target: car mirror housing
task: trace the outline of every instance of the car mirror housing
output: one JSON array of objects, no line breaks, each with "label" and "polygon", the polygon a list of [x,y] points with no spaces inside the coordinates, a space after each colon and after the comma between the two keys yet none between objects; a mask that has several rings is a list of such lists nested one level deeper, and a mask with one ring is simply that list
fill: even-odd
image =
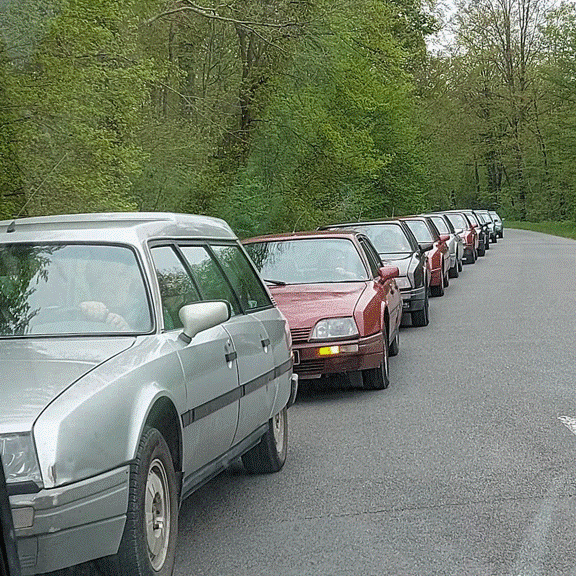
[{"label": "car mirror housing", "polygon": [[394,266],[384,266],[379,268],[379,275],[382,282],[386,282],[388,280],[399,277],[399,271],[398,267]]},{"label": "car mirror housing", "polygon": [[179,337],[183,341],[188,343],[199,333],[227,321],[231,316],[231,308],[229,303],[225,301],[206,301],[185,305],[180,309],[179,315],[183,325],[183,330]]},{"label": "car mirror housing", "polygon": [[423,253],[424,253],[432,249],[434,245],[432,245],[434,244],[429,242],[427,243],[419,243],[420,252]]},{"label": "car mirror housing", "polygon": [[446,242],[450,239],[450,237],[449,235],[443,234],[444,235],[440,235],[440,241],[445,243]]}]

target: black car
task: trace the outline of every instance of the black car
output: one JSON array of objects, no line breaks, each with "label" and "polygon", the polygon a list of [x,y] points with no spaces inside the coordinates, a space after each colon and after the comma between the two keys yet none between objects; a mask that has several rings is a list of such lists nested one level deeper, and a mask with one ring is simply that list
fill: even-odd
[{"label": "black car", "polygon": [[406,223],[395,219],[338,224],[322,227],[318,229],[355,229],[368,236],[383,261],[398,267],[400,276],[395,279],[402,295],[404,315],[410,313],[413,326],[426,326],[429,322],[428,286],[430,281],[426,264],[426,250],[422,249]]}]

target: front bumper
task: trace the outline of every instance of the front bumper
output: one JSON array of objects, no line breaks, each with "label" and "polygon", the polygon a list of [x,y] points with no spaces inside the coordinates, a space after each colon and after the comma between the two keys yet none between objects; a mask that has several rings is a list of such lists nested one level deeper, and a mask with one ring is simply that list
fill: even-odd
[{"label": "front bumper", "polygon": [[403,302],[403,312],[408,313],[421,310],[424,308],[425,303],[426,287],[422,286],[417,288],[405,291],[401,289],[401,293]]},{"label": "front bumper", "polygon": [[125,526],[128,497],[130,468],[126,465],[119,468],[86,480],[62,487],[44,490],[34,494],[12,495],[10,499],[14,520],[20,562],[23,576],[50,572],[117,553]]},{"label": "front bumper", "polygon": [[[301,380],[320,378],[325,375],[357,371],[376,367],[381,364],[383,352],[383,335],[379,333],[367,337],[340,341],[334,341],[318,342],[293,345],[293,349],[298,363],[294,365],[294,371]],[[319,356],[319,348],[338,346],[346,350],[330,356]]]}]

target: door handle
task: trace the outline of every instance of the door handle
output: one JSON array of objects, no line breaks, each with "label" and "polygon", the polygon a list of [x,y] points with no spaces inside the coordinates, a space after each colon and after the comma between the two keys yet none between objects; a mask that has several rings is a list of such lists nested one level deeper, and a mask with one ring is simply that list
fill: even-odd
[{"label": "door handle", "polygon": [[237,355],[238,356],[236,351],[232,351],[225,354],[225,358],[227,363],[230,363],[237,359]]}]

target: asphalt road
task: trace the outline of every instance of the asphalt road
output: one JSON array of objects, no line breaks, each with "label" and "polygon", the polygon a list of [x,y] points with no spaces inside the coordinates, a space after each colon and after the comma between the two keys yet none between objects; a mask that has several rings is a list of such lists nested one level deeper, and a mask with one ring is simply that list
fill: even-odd
[{"label": "asphalt road", "polygon": [[466,265],[459,279],[453,279],[444,297],[431,300],[431,324],[425,328],[403,328],[400,355],[391,360],[391,387],[385,391],[304,390],[290,413],[290,448],[287,462],[280,474],[249,477],[238,463],[193,495],[181,507],[176,576],[340,576],[349,575],[576,576],[576,254],[576,242],[530,232],[505,230],[505,236],[474,265]]}]

